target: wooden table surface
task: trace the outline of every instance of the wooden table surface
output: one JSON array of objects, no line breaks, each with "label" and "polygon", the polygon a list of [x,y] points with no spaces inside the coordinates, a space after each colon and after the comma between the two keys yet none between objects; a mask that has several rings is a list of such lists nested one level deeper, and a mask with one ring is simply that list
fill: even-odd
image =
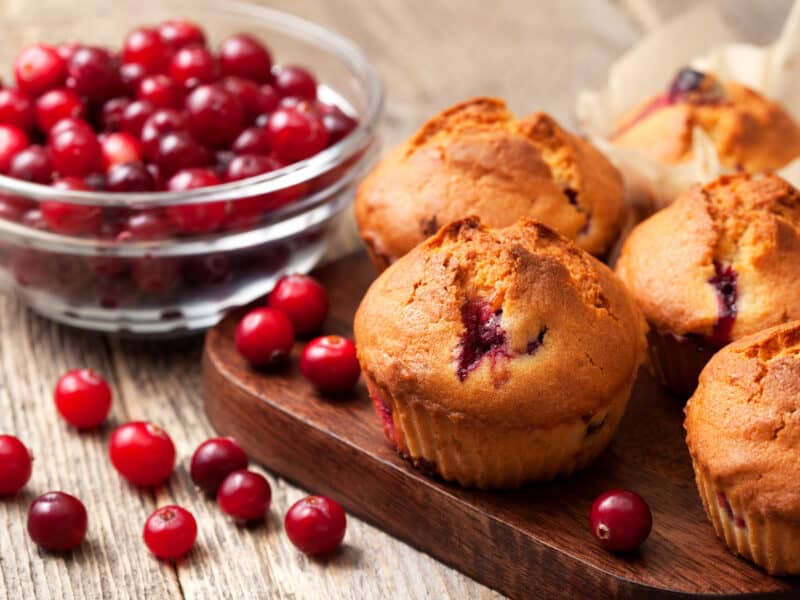
[{"label": "wooden table surface", "polygon": [[[7,598],[491,598],[499,595],[368,525],[351,518],[343,551],[327,563],[309,560],[294,550],[281,530],[284,511],[306,493],[267,473],[275,494],[267,523],[256,527],[237,527],[223,518],[214,503],[197,494],[188,476],[188,460],[196,444],[213,434],[201,408],[200,370],[201,338],[147,344],[97,336],[55,325],[33,314],[14,298],[0,296],[0,432],[20,436],[37,455],[33,477],[24,492],[0,503],[0,597]],[[518,113],[542,108],[572,126],[575,93],[603,83],[608,65],[662,15],[670,15],[689,5],[691,0],[654,2],[645,0],[499,0],[495,1],[395,0],[261,0],[320,23],[352,38],[369,53],[386,84],[387,102],[382,131],[387,148],[412,132],[429,114],[456,101],[478,94],[502,95]],[[106,442],[114,426],[132,419],[149,419],[169,431],[180,453],[177,468],[168,484],[154,491],[134,489],[119,478],[106,458]],[[25,532],[25,514],[33,496],[56,488],[80,496],[91,515],[88,540],[69,556],[47,555],[36,549]],[[96,433],[78,434],[61,423],[52,404],[52,385],[65,370],[88,365],[106,376],[116,391],[110,423]],[[175,566],[152,559],[140,539],[146,516],[159,505],[181,503],[193,511],[201,527],[197,547]],[[746,37],[763,43],[777,34],[790,2],[753,1],[717,2],[734,26]],[[0,20],[39,8],[38,2],[0,0]],[[78,3],[63,0],[64,18],[75,18]]]}]

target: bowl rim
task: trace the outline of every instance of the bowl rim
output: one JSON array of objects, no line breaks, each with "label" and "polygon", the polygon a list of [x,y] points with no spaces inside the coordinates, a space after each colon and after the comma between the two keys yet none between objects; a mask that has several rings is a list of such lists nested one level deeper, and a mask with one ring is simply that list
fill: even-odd
[{"label": "bowl rim", "polygon": [[[262,23],[282,28],[286,34],[314,44],[336,57],[363,82],[367,101],[356,128],[336,144],[309,158],[286,166],[271,172],[238,181],[184,191],[133,192],[79,191],[57,189],[49,185],[33,183],[0,174],[0,196],[13,195],[36,201],[50,201],[106,207],[151,208],[222,201],[234,201],[242,197],[248,197],[277,191],[306,182],[334,169],[371,145],[375,137],[384,102],[384,87],[380,77],[362,49],[349,39],[318,24],[286,12],[238,0],[221,3],[210,0],[196,0],[192,6],[201,4],[213,11],[256,18]],[[74,236],[58,235],[63,238],[80,239]],[[0,230],[6,221],[0,218]],[[32,233],[42,233],[32,229]]]}]

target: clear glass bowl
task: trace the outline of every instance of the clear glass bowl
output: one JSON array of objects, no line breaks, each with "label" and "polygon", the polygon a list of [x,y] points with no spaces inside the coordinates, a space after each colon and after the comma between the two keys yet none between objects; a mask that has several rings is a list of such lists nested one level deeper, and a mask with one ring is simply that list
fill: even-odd
[{"label": "clear glass bowl", "polygon": [[229,310],[249,303],[268,292],[282,273],[310,271],[325,253],[343,210],[352,202],[352,187],[377,154],[376,128],[382,108],[382,85],[363,52],[345,39],[321,27],[285,13],[245,3],[196,0],[192,2],[143,2],[113,2],[82,2],[80,19],[67,2],[36,2],[35,15],[9,14],[3,27],[10,32],[0,50],[0,64],[8,69],[18,49],[35,42],[57,43],[70,40],[118,48],[128,28],[178,17],[188,17],[205,28],[211,48],[230,33],[246,32],[266,42],[277,64],[300,64],[310,68],[320,83],[320,99],[341,105],[359,120],[359,126],[341,141],[309,159],[252,179],[192,191],[125,194],[66,191],[0,176],[0,198],[28,204],[51,201],[100,206],[104,215],[190,204],[225,201],[233,205],[257,199],[292,196],[291,202],[223,232],[153,241],[132,241],[63,235],[41,228],[33,218],[23,222],[0,218],[0,287],[21,296],[34,310],[56,321],[87,329],[133,335],[172,335],[204,329],[213,325]]}]

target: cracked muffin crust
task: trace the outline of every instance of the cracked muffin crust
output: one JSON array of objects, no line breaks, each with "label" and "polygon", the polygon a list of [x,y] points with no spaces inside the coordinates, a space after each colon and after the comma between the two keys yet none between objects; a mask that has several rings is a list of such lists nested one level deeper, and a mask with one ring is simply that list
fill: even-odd
[{"label": "cracked muffin crust", "polygon": [[636,226],[626,241],[616,266],[616,272],[626,284],[652,326],[650,333],[651,365],[658,378],[675,392],[687,396],[694,390],[700,370],[713,352],[733,340],[780,323],[800,318],[800,193],[784,180],[774,175],[759,176],[740,174],[722,177],[704,186],[695,185],[668,207]]},{"label": "cracked muffin crust", "polygon": [[362,372],[389,441],[416,464],[466,486],[508,488],[569,473],[587,464],[608,444],[620,420],[645,351],[644,319],[622,284],[607,267],[547,227],[528,218],[504,229],[485,228],[477,217],[469,217],[446,226],[382,273],[370,287],[356,314],[354,328]]},{"label": "cracked muffin crust", "polygon": [[732,82],[722,82],[713,75],[684,67],[675,77],[666,91],[635,108],[619,122],[611,140],[617,146],[639,149],[656,161],[668,164],[677,164],[691,159],[693,129],[700,128],[710,137],[716,148],[720,162],[728,168],[752,172],[778,169],[800,155],[800,129],[783,107],[748,87]]},{"label": "cracked muffin crust", "polygon": [[474,214],[493,227],[509,226],[522,217],[532,217],[546,224],[577,243],[580,247],[596,255],[604,254],[617,238],[624,216],[622,176],[600,152],[584,140],[564,130],[550,117],[540,112],[517,121],[501,99],[476,98],[451,107],[429,120],[417,133],[382,160],[360,185],[356,194],[355,211],[360,233],[378,270],[382,270],[449,222]]},{"label": "cracked muffin crust", "polygon": [[796,321],[772,328],[741,339],[724,348],[713,357],[701,374],[698,388],[687,404],[685,425],[688,444],[702,501],[717,534],[732,551],[749,559],[773,574],[800,574],[800,490],[796,483],[800,477],[800,322]]}]

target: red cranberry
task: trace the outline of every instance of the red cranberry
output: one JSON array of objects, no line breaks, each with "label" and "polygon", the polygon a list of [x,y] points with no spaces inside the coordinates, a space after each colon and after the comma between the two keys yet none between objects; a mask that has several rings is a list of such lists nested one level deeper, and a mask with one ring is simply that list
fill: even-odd
[{"label": "red cranberry", "polygon": [[263,114],[272,112],[278,107],[280,100],[280,95],[272,85],[263,85],[260,87],[259,106],[259,113]]},{"label": "red cranberry", "polygon": [[324,393],[334,394],[349,391],[356,383],[360,375],[360,367],[356,354],[355,345],[349,340],[336,334],[316,338],[308,343],[302,353],[300,361],[300,369],[306,379],[319,390]]},{"label": "red cranberry", "polygon": [[156,107],[151,103],[147,101],[133,101],[123,111],[120,123],[120,129],[136,137],[140,137],[144,123],[156,111]]},{"label": "red cranberry", "polygon": [[29,146],[29,141],[26,133],[17,127],[9,125],[0,125],[0,173],[7,174],[14,156]]},{"label": "red cranberry", "polygon": [[145,155],[150,158],[155,157],[158,151],[161,138],[168,133],[188,130],[188,122],[185,114],[172,109],[160,109],[151,115],[144,124],[142,128],[140,137]]},{"label": "red cranberry", "polygon": [[100,120],[102,128],[108,132],[115,132],[120,130],[124,112],[131,103],[131,99],[124,97],[118,97],[107,101],[102,107]]},{"label": "red cranberry", "polygon": [[169,55],[169,50],[156,29],[144,27],[140,27],[130,32],[125,40],[122,57],[124,62],[141,64],[148,73],[157,73],[164,67]]},{"label": "red cranberry", "polygon": [[231,149],[237,154],[265,155],[269,154],[271,149],[268,136],[264,129],[259,127],[251,127],[242,131],[232,144]]},{"label": "red cranberry", "polygon": [[[205,233],[213,231],[219,227],[225,218],[226,206],[225,202],[208,202],[204,203],[176,205],[165,208],[166,215],[181,233]],[[185,169],[176,174],[168,181],[168,190],[173,191],[183,191],[220,184],[220,180],[211,169]]]},{"label": "red cranberry", "polygon": [[59,44],[56,48],[56,51],[63,60],[67,62],[71,59],[75,52],[83,46],[78,41],[70,41]]},{"label": "red cranberry", "polygon": [[139,83],[148,75],[145,67],[137,63],[128,63],[120,66],[118,70],[118,76],[121,86],[125,93],[131,96],[135,95],[138,89]]},{"label": "red cranberry", "polygon": [[280,108],[271,114],[266,128],[271,146],[279,159],[289,162],[294,162],[308,158],[316,154],[325,148],[327,144],[327,133],[323,124],[318,116],[309,112],[304,112],[295,108]]},{"label": "red cranberry", "polygon": [[170,222],[161,211],[154,210],[137,212],[130,216],[125,223],[123,231],[119,236],[120,240],[147,240],[164,239],[170,237],[173,232],[173,228]]},{"label": "red cranberry", "polygon": [[0,496],[6,496],[13,495],[25,486],[31,476],[33,459],[31,454],[27,448],[18,438],[8,435],[0,435]]},{"label": "red cranberry", "polygon": [[127,162],[129,163],[119,164],[111,168],[107,175],[106,182],[106,190],[113,192],[149,192],[155,190],[155,182],[152,176],[144,164],[140,162]]},{"label": "red cranberry", "polygon": [[66,63],[54,48],[43,44],[38,44],[23,49],[17,56],[14,63],[14,70],[17,83],[20,89],[32,95],[37,96],[51,89],[62,85],[66,79],[67,73]]},{"label": "red cranberry", "polygon": [[345,137],[357,127],[357,121],[334,105],[328,109],[324,110],[322,118],[323,124],[328,134],[328,144],[331,145],[336,143]]},{"label": "red cranberry", "polygon": [[181,106],[183,102],[183,89],[169,77],[165,75],[160,74],[147,77],[141,80],[138,87],[137,94],[137,99],[149,101],[158,108],[177,108]]},{"label": "red cranberry", "polygon": [[19,128],[25,131],[29,131],[33,127],[35,116],[34,105],[30,96],[21,90],[10,88],[0,90],[0,124],[11,125]]},{"label": "red cranberry", "polygon": [[627,490],[611,490],[600,495],[593,503],[590,514],[590,525],[592,533],[603,548],[615,552],[622,552],[636,550],[647,538],[652,528],[652,518],[650,510],[647,504],[639,495]]},{"label": "red cranberry", "polygon": [[[102,208],[97,206],[72,204],[55,201],[45,201],[41,203],[42,215],[49,228],[56,232],[71,235],[83,235],[97,232],[102,224]],[[56,181],[52,186],[58,189],[81,191],[88,191],[89,187],[81,179],[74,177],[68,177]]]},{"label": "red cranberry", "polygon": [[47,550],[56,551],[65,551],[70,550],[80,545],[86,535],[88,524],[88,516],[84,505],[78,498],[62,492],[50,492],[40,496],[34,500],[28,511],[27,526],[28,532],[32,540],[39,546]]},{"label": "red cranberry", "polygon": [[0,219],[11,221],[21,221],[25,212],[24,208],[20,206],[15,202],[11,201],[7,197],[0,196]]},{"label": "red cranberry", "polygon": [[9,167],[8,175],[17,179],[43,184],[48,184],[52,181],[53,173],[53,168],[48,154],[46,150],[40,146],[34,145],[23,150],[14,156]]},{"label": "red cranberry", "polygon": [[209,146],[221,147],[228,146],[244,128],[245,122],[244,110],[240,101],[223,87],[215,85],[204,85],[196,89],[187,97],[186,104],[190,129],[196,139]]},{"label": "red cranberry", "polygon": [[68,68],[69,76],[67,80],[67,86],[73,89],[76,93],[92,102],[101,103],[114,96],[118,90],[121,82],[112,56],[106,49],[91,47],[81,47],[71,58]]},{"label": "red cranberry", "polygon": [[49,136],[55,136],[66,130],[81,130],[88,134],[93,134],[94,131],[92,127],[88,122],[81,118],[73,117],[68,117],[63,119],[62,119],[53,125],[49,132]]},{"label": "red cranberry", "polygon": [[199,46],[188,46],[177,51],[170,62],[169,73],[173,80],[185,88],[190,89],[199,85],[212,82],[217,79],[217,65],[215,59],[205,47]]},{"label": "red cranberry", "polygon": [[220,508],[223,512],[237,520],[246,521],[251,521],[264,518],[269,507],[271,499],[271,488],[267,480],[261,474],[244,469],[231,472],[224,480],[217,491],[217,501]]},{"label": "red cranberry", "polygon": [[129,422],[116,429],[112,434],[109,445],[109,454],[113,465],[120,474],[132,483],[139,486],[153,486],[159,484],[169,478],[174,467],[176,452],[172,440],[163,430],[149,423],[143,422]]},{"label": "red cranberry", "polygon": [[301,336],[311,334],[319,330],[328,314],[328,297],[325,289],[316,279],[307,275],[295,274],[282,277],[277,283],[269,296],[268,303],[270,307],[282,311],[287,314],[296,333]]},{"label": "red cranberry", "polygon": [[245,179],[273,171],[281,167],[280,163],[274,159],[268,156],[249,154],[233,157],[226,169],[226,179],[229,181],[235,181]]},{"label": "red cranberry", "polygon": [[198,143],[188,132],[177,131],[163,135],[160,140],[154,159],[160,168],[162,175],[168,177],[181,170],[206,166],[210,163],[211,157],[207,150]]},{"label": "red cranberry", "polygon": [[41,210],[37,209],[33,209],[25,212],[22,218],[22,224],[30,228],[40,230],[47,230],[48,228],[47,224],[43,218]]},{"label": "red cranberry", "polygon": [[57,409],[64,419],[71,425],[80,429],[87,429],[97,427],[106,420],[111,407],[112,393],[108,384],[102,376],[89,369],[77,369],[65,373],[58,381],[55,388],[54,397]]},{"label": "red cranberry", "polygon": [[171,48],[176,50],[189,45],[197,45],[204,46],[206,42],[205,34],[199,26],[187,20],[168,20],[160,25],[158,28],[159,33],[163,41]]},{"label": "red cranberry", "polygon": [[249,463],[248,458],[244,451],[234,439],[229,437],[211,438],[204,442],[195,450],[191,462],[190,472],[193,482],[206,493],[215,494],[223,480],[232,472],[242,469],[246,469]]},{"label": "red cranberry", "polygon": [[289,355],[294,341],[294,332],[290,321],[284,313],[270,308],[257,308],[247,313],[237,327],[235,337],[236,346],[238,350],[250,364],[257,367],[266,366],[284,359]]},{"label": "red cranberry", "polygon": [[317,83],[313,76],[304,68],[297,66],[282,66],[275,69],[274,76],[274,85],[281,96],[288,96],[300,98],[308,100],[314,100],[317,96]]},{"label": "red cranberry", "polygon": [[461,316],[464,332],[458,348],[459,352],[456,373],[460,381],[464,381],[470,373],[479,367],[484,358],[488,357],[492,361],[508,356],[508,336],[506,330],[502,327],[501,320],[502,311],[493,309],[489,303],[480,299],[475,299],[463,304],[461,311]]},{"label": "red cranberry", "polygon": [[[258,221],[262,213],[271,207],[272,194],[262,194],[248,197],[242,197],[229,203],[229,210],[225,222],[226,230],[233,227],[244,228],[255,225]],[[281,167],[280,163],[269,156],[249,155],[235,156],[226,167],[226,181],[235,181],[249,178],[273,171]]]},{"label": "red cranberry", "polygon": [[197,537],[198,529],[194,516],[188,511],[180,506],[170,505],[158,509],[148,517],[144,527],[143,538],[149,550],[158,558],[168,560],[175,560],[187,554],[193,547]]},{"label": "red cranberry", "polygon": [[140,161],[142,157],[142,150],[139,141],[130,134],[122,132],[115,132],[104,136],[101,143],[101,147],[104,169],[109,170],[118,165]]},{"label": "red cranberry", "polygon": [[69,129],[60,131],[49,137],[48,144],[52,162],[55,168],[61,175],[84,176],[99,169],[102,165],[102,148],[96,136],[93,132],[77,129]]},{"label": "red cranberry", "polygon": [[81,100],[75,93],[68,89],[62,88],[57,88],[49,91],[39,97],[36,102],[36,118],[37,124],[40,130],[46,133],[61,119],[68,118],[85,117],[85,108]]},{"label": "red cranberry", "polygon": [[246,34],[240,34],[229,37],[222,43],[219,53],[220,66],[223,74],[240,77],[262,83],[267,83],[272,79],[271,70],[272,60],[269,52],[259,41]]},{"label": "red cranberry", "polygon": [[253,121],[263,110],[261,109],[262,99],[262,94],[259,86],[253,81],[239,77],[234,77],[230,76],[224,78],[221,83],[225,90],[234,96],[239,99],[244,109],[247,121]]},{"label": "red cranberry", "polygon": [[335,500],[322,496],[310,496],[300,500],[291,507],[285,517],[285,530],[291,542],[302,552],[311,556],[329,554],[339,547],[344,538],[346,530],[346,516],[342,508]]}]

